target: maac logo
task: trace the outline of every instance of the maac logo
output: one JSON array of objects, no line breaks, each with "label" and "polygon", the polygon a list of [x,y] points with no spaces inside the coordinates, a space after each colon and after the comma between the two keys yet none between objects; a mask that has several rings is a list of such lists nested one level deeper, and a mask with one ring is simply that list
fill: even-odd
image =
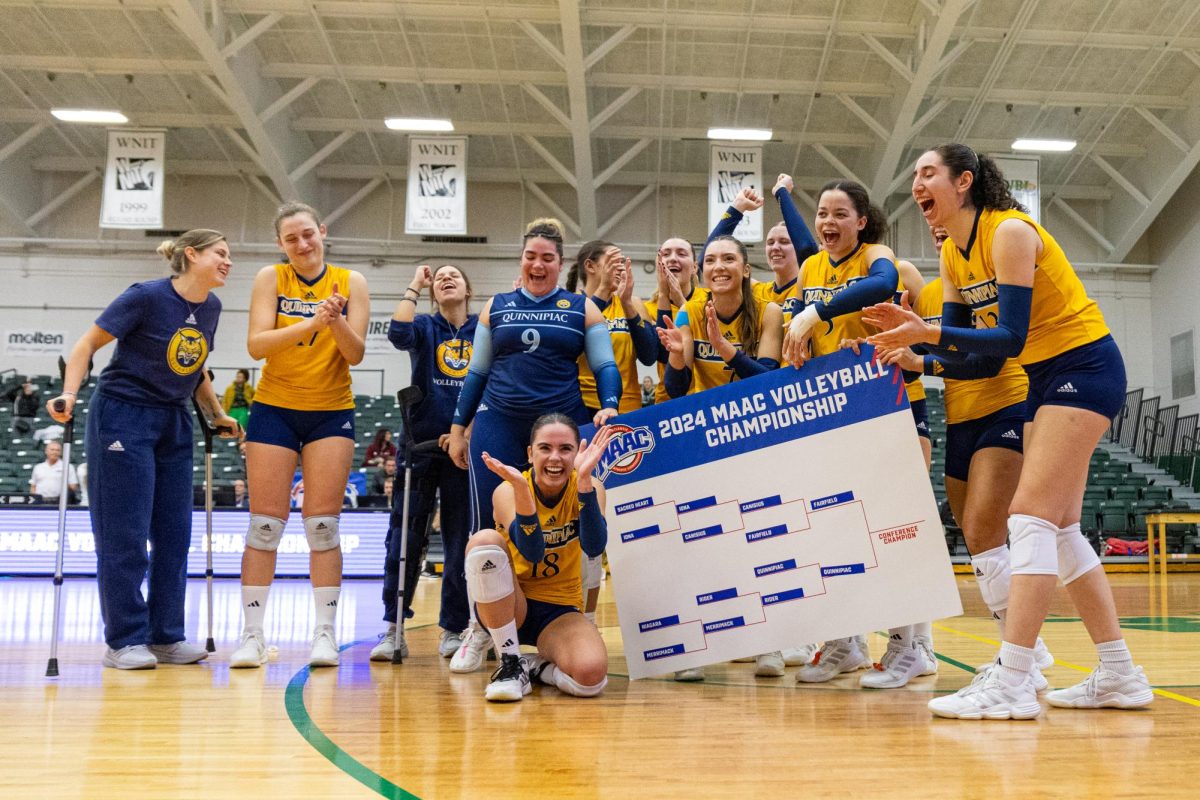
[{"label": "maac logo", "polygon": [[570,307],[570,301],[564,298],[557,301],[556,304],[558,308],[562,309],[566,309]]},{"label": "maac logo", "polygon": [[190,375],[197,371],[204,362],[208,353],[208,344],[203,334],[197,329],[190,327],[185,327],[177,330],[168,345],[166,357],[168,365],[175,374],[182,375]]},{"label": "maac logo", "polygon": [[651,430],[647,427],[632,428],[623,424],[614,424],[609,426],[613,433],[605,452],[598,465],[598,479],[602,481],[610,474],[624,475],[633,472],[641,463],[645,454],[654,450],[655,441]]},{"label": "maac logo", "polygon": [[461,339],[453,339],[439,344],[436,350],[436,363],[440,372],[452,378],[464,378],[468,370],[472,354],[472,343]]}]

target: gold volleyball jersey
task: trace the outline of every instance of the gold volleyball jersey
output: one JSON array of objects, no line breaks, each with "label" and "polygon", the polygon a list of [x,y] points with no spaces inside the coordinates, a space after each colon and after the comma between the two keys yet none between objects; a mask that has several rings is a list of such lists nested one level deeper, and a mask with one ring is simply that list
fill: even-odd
[{"label": "gold volleyball jersey", "polygon": [[[665,365],[661,362],[657,364],[658,376],[658,381],[655,392],[655,403],[658,404],[666,402],[671,399],[666,391],[664,381]],[[707,288],[697,286],[684,303],[702,296],[706,301],[710,293]],[[649,317],[654,321],[657,310],[657,301],[647,300],[644,304]],[[673,322],[682,306],[671,305],[671,317]],[[659,321],[655,320],[656,326]]]},{"label": "gold volleyball jersey", "polygon": [[[276,353],[268,358],[256,389],[256,401],[289,409],[309,411],[350,409],[354,407],[349,365],[338,349],[332,334],[327,330],[321,330],[296,345]],[[277,298],[276,329],[298,324],[313,316],[321,302],[332,295],[336,285],[338,293],[348,298],[350,294],[350,270],[327,264],[318,278],[310,283],[299,277],[289,264],[275,264]]]},{"label": "gold volleyball jersey", "polygon": [[[641,408],[641,392],[637,358],[624,308],[619,298],[614,296],[602,312],[608,328],[613,349],[615,362],[621,375],[622,389],[618,410],[622,414]],[[600,409],[600,404],[597,393],[595,378],[584,352],[578,359],[580,389],[584,405],[589,408]]]},{"label": "gold volleyball jersey", "polygon": [[[709,298],[705,295],[693,298],[686,303],[675,323],[682,327],[682,314],[687,314],[687,323],[693,336],[693,374],[688,394],[694,394],[707,389],[727,384],[738,379],[736,373],[718,354],[708,338],[705,308]],[[718,319],[721,335],[738,349],[742,349],[739,330],[742,312],[740,311],[730,323]],[[761,341],[765,320],[765,311],[768,301],[758,298],[753,298],[759,317],[758,336]]]},{"label": "gold volleyball jersey", "polygon": [[[947,424],[955,424],[981,418],[997,411],[1025,400],[1028,394],[1028,376],[1015,358],[1006,360],[999,374],[990,378],[971,380],[944,379],[944,398]],[[913,306],[914,311],[927,322],[940,326],[943,301],[942,280],[938,278],[926,284]]]},{"label": "gold volleyball jersey", "polygon": [[[842,261],[834,262],[826,251],[822,250],[806,259],[801,270],[799,295],[805,307],[820,301],[827,303],[838,293],[868,276],[869,268],[865,255],[868,245],[860,245]],[[864,338],[876,332],[862,322],[861,312],[857,311],[818,323],[812,334],[811,349],[813,358],[837,351],[840,340]]]},{"label": "gold volleyball jersey", "polygon": [[977,216],[965,255],[952,240],[945,241],[942,251],[945,273],[974,312],[978,327],[996,327],[998,319],[998,290],[992,254],[992,244],[997,227],[1007,219],[1018,219],[1034,228],[1042,242],[1042,253],[1035,263],[1035,267],[1029,328],[1024,349],[1016,358],[1021,365],[1040,362],[1072,349],[1101,339],[1110,332],[1098,307],[1087,295],[1085,288],[1054,238],[1026,214],[1014,210],[1002,211],[983,208]]},{"label": "gold volleyball jersey", "polygon": [[526,597],[544,602],[578,607],[582,594],[582,580],[581,576],[582,554],[578,533],[580,505],[577,492],[577,475],[573,472],[557,503],[552,507],[544,506],[534,485],[532,470],[525,470],[524,475],[533,494],[545,544],[545,550],[542,560],[535,564],[525,559],[512,541],[507,526],[497,523],[496,528],[508,539],[508,547],[517,580]]},{"label": "gold volleyball jersey", "polygon": [[752,283],[752,292],[755,298],[775,303],[780,306],[783,313],[783,324],[787,326],[793,315],[799,287],[799,276],[790,282],[784,287],[778,288],[773,281],[757,282]]}]

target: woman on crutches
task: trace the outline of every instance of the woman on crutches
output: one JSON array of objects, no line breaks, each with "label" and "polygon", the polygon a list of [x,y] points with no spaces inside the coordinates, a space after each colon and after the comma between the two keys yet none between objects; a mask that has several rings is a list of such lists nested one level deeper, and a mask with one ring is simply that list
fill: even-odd
[{"label": "woman on crutches", "polygon": [[[208,652],[185,641],[184,616],[187,556],[191,538],[193,437],[189,398],[194,396],[213,422],[236,436],[240,430],[237,421],[227,416],[202,368],[213,344],[222,304],[211,291],[224,285],[232,265],[225,236],[215,230],[195,229],[157,248],[171,265],[172,277],[134,284],[111,303],[73,348],[64,373],[64,391],[46,405],[54,420],[65,423],[72,416],[78,392],[93,353],[116,339],[114,358],[102,372],[89,407],[86,435],[91,520],[96,544],[98,582],[107,649],[102,664],[117,669],[153,669],[158,663],[187,664],[203,660]],[[149,593],[144,599],[140,586],[149,571]]]},{"label": "woman on crutches", "polygon": [[[438,491],[441,495],[441,529],[444,557],[441,597],[439,654],[448,659],[458,650],[469,620],[463,560],[467,538],[471,533],[466,499],[469,491],[468,472],[456,466],[442,453],[418,454],[411,460],[411,484],[405,487],[399,483],[405,467],[402,448],[398,453],[383,586],[384,618],[390,627],[370,653],[371,661],[391,661],[398,646],[402,657],[409,655],[402,633],[397,633],[397,596],[400,560],[399,541],[403,518],[403,494],[407,488],[410,504],[404,592],[405,612],[410,608],[420,566],[420,555]],[[470,362],[478,315],[468,313],[472,292],[468,277],[456,266],[447,264],[435,270],[421,264],[395,309],[388,335],[394,346],[411,354],[412,385],[420,388],[423,398],[412,410],[412,430],[402,433],[414,442],[437,440],[447,448],[453,411]],[[416,314],[417,303],[425,289],[430,289],[433,314]]]}]

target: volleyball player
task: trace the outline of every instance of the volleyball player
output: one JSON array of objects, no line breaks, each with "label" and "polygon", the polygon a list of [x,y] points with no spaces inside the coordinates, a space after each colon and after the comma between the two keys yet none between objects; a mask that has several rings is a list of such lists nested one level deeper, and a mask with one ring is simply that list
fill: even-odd
[{"label": "volleyball player", "polygon": [[[422,401],[411,410],[412,438],[416,443],[435,439],[448,448],[451,416],[471,359],[471,349],[478,317],[468,312],[472,291],[468,277],[458,266],[447,264],[435,270],[421,264],[397,305],[387,335],[394,347],[410,353],[412,384],[422,390]],[[441,590],[439,655],[449,658],[458,650],[468,627],[468,603],[463,564],[466,542],[471,532],[467,506],[463,503],[469,492],[468,474],[441,454],[417,454],[412,462],[404,597],[407,614],[415,592],[429,520],[440,495],[440,526],[444,557]],[[403,483],[405,467],[402,448],[397,454],[396,482],[387,537],[387,552],[383,587],[384,619],[390,625],[370,654],[372,661],[391,661],[396,646],[406,658],[409,646],[397,632],[397,595],[400,557],[399,540],[403,522]],[[432,313],[415,313],[424,290],[430,289]]]},{"label": "volleyball player", "polygon": [[280,206],[274,224],[277,240],[288,261],[263,268],[255,278],[250,299],[248,349],[252,359],[266,359],[247,433],[246,457],[250,500],[250,521],[242,563],[242,599],[244,626],[238,649],[230,657],[231,668],[255,668],[268,659],[262,630],[269,590],[274,575],[276,555],[289,512],[293,474],[299,458],[304,482],[303,522],[309,549],[316,622],[309,664],[313,666],[337,666],[338,652],[334,630],[341,580],[339,516],[354,452],[354,401],[349,368],[362,360],[370,305],[365,278],[359,273],[324,262],[326,229],[315,209],[299,202]]},{"label": "volleyball player", "polygon": [[[592,697],[601,693],[607,682],[607,651],[596,627],[579,612],[582,557],[598,557],[607,543],[603,488],[592,480],[592,471],[607,447],[612,429],[599,427],[591,444],[581,442],[574,418],[558,413],[540,416],[532,425],[526,457],[532,467],[523,472],[482,452],[481,457],[488,470],[501,479],[494,493],[495,527],[479,531],[469,539],[466,558],[467,578],[480,622],[485,626],[500,657],[500,666],[492,675],[484,696],[492,702],[518,701],[531,691],[531,678],[575,696]],[[539,653],[528,665],[519,652],[520,644],[536,646]]]},{"label": "volleyball player", "polygon": [[[86,431],[89,508],[97,555],[97,577],[107,649],[102,664],[116,669],[153,669],[158,663],[191,664],[207,658],[206,650],[186,643],[184,620],[188,552],[191,542],[193,428],[189,400],[193,396],[224,436],[236,437],[240,430],[237,421],[226,415],[203,368],[212,347],[222,305],[212,291],[225,285],[232,264],[225,236],[216,230],[193,229],[157,248],[170,264],[172,277],[133,284],[107,307],[73,347],[64,373],[63,392],[46,405],[51,417],[62,424],[70,420],[93,353],[116,339],[114,358],[102,372],[88,409]],[[148,595],[143,598],[141,586],[148,573]]]},{"label": "volleyball player", "polygon": [[[663,242],[656,254],[656,269],[657,289],[644,304],[644,317],[658,328],[668,319],[672,320],[686,302],[696,297],[707,295],[708,290],[698,285],[696,253],[690,241],[681,237],[670,237]],[[660,349],[658,363],[658,381],[655,391],[655,404],[663,403],[669,400],[664,381],[667,354]]]},{"label": "volleyball player", "polygon": [[[1078,708],[1135,708],[1151,704],[1154,695],[1142,669],[1135,666],[1121,633],[1110,589],[1098,556],[1080,533],[1079,521],[1090,456],[1112,418],[1123,407],[1126,382],[1123,360],[1094,301],[1090,299],[1058,243],[1018,205],[994,161],[961,144],[946,144],[924,153],[915,165],[912,193],[928,224],[944,226],[951,237],[941,256],[944,299],[941,327],[895,305],[877,306],[866,315],[869,322],[882,330],[870,340],[889,348],[923,343],[967,353],[967,362],[988,356],[1016,357],[1029,376],[1023,463],[1008,522],[1012,574],[1004,638],[995,666],[956,694],[931,700],[929,709],[938,716],[973,719],[1030,719],[1041,714],[1033,673],[1037,635],[1051,602],[1057,577],[1063,580],[1098,651],[1100,663],[1082,684],[1048,693],[1050,705]],[[981,328],[970,326],[971,311]]]},{"label": "volleyball player", "polygon": [[[513,465],[524,464],[533,423],[545,413],[563,412],[578,424],[593,422],[599,426],[615,415],[622,391],[620,373],[614,361],[612,344],[604,317],[591,299],[558,287],[563,251],[561,222],[541,218],[527,226],[521,260],[521,288],[493,296],[480,314],[473,345],[472,359],[456,406],[447,450],[457,465],[469,470],[472,530],[481,531],[493,522],[492,494],[502,480],[490,470],[481,469],[484,450],[502,463]],[[490,640],[477,625],[473,625],[451,661],[451,671],[470,672],[480,668]],[[579,389],[577,360],[584,353],[596,380],[600,410],[589,416]],[[466,426],[475,421],[469,445],[465,437]]]}]

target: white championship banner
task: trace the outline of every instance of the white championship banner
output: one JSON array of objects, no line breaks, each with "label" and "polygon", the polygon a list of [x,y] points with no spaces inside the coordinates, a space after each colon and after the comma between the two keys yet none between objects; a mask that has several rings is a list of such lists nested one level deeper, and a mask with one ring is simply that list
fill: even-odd
[{"label": "white championship banner", "polygon": [[1018,202],[1027,208],[1031,217],[1040,224],[1041,220],[1040,175],[1040,158],[1036,156],[1007,154],[991,156],[1003,174],[1011,192]]},{"label": "white championship banner", "polygon": [[163,211],[165,140],[165,130],[122,129],[109,130],[106,169],[103,188],[100,228],[163,228]]},{"label": "white championship banner", "polygon": [[[711,147],[708,226],[710,231],[715,227],[742,188],[752,188],[763,194],[762,166],[762,146],[744,146],[713,143]],[[744,242],[760,242],[763,238],[763,212],[761,208],[745,214],[732,235]]]},{"label": "white championship banner", "polygon": [[597,468],[607,492],[608,556],[630,677],[635,679],[831,639],[958,615],[963,613],[938,513],[899,371],[875,363],[867,346],[860,357],[847,349],[816,360],[801,369],[786,368],[617,417],[612,424],[618,432]]},{"label": "white championship banner", "polygon": [[405,234],[432,234],[465,235],[467,231],[466,202],[466,173],[467,137],[411,137],[410,142],[409,165],[406,194]]}]

